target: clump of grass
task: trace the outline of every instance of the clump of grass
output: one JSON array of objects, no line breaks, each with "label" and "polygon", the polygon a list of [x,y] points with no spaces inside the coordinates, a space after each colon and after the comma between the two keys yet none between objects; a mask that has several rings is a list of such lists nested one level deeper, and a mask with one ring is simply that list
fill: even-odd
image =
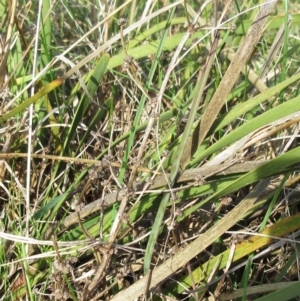
[{"label": "clump of grass", "polygon": [[183,1],[158,3],[130,1],[99,6],[95,1],[73,1],[69,3],[42,1],[27,6],[15,1],[0,4],[3,21],[0,75],[2,101],[1,106],[1,233],[0,271],[2,278],[0,289],[1,300],[14,300],[25,297],[31,300],[135,300],[178,300],[229,299],[289,300],[299,295],[298,268],[299,203],[298,199],[299,163],[299,64],[297,30],[299,23],[299,8],[297,4],[290,9],[286,3],[277,2],[207,1],[201,7],[195,2]]}]

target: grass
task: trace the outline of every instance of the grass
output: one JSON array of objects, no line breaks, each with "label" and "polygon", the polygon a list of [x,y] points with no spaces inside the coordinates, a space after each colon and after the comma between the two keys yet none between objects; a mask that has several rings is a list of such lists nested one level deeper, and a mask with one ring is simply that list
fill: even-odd
[{"label": "grass", "polygon": [[299,37],[300,7],[297,1],[207,1],[199,5],[196,1],[156,2],[134,0],[107,2],[78,0],[66,1],[0,2],[2,29],[0,74],[1,112],[0,195],[1,199],[0,300],[153,300],[298,300],[300,295],[299,274],[299,139]]}]

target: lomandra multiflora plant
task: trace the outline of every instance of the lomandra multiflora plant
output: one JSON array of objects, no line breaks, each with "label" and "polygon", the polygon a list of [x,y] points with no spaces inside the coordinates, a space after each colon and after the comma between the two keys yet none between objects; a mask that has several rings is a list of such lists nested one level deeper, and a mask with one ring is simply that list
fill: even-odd
[{"label": "lomandra multiflora plant", "polygon": [[1,300],[133,300],[228,300],[240,298],[289,300],[299,296],[297,242],[299,223],[298,181],[299,157],[299,59],[298,50],[299,6],[298,2],[260,1],[205,1],[152,2],[131,0],[110,2],[85,1],[51,2],[47,0],[30,2],[2,1],[0,8],[2,17],[0,76],[1,109],[0,120],[1,127],[0,180],[1,211],[0,292]]}]

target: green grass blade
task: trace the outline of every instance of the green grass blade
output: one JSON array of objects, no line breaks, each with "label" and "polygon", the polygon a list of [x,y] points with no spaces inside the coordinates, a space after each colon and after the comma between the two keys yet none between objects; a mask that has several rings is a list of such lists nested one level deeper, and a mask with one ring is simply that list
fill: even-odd
[{"label": "green grass blade", "polygon": [[292,84],[300,79],[300,73],[298,73],[293,76],[278,84],[273,87],[271,87],[262,93],[245,102],[239,104],[233,108],[227,113],[217,118],[215,124],[209,133],[210,134],[219,130],[235,120],[239,117],[248,112],[252,109],[264,102],[269,100],[276,94],[280,92]]},{"label": "green grass blade", "polygon": [[298,281],[288,287],[281,289],[278,290],[260,298],[254,300],[257,301],[271,301],[269,300],[276,301],[284,301],[291,300],[294,298],[295,298],[300,295],[300,281]]},{"label": "green grass blade", "polygon": [[[81,121],[92,100],[85,92],[79,103],[71,124],[70,130],[69,130],[67,138],[65,141],[63,148],[64,150],[68,149],[69,145],[70,142],[76,130],[78,125]],[[95,93],[98,87],[100,82],[106,71],[110,56],[106,54],[101,57],[101,58],[93,72],[93,73],[89,79],[88,83],[86,88],[92,98]]]},{"label": "green grass blade", "polygon": [[18,114],[22,114],[24,110],[30,106],[32,104],[38,101],[42,97],[52,91],[57,87],[61,85],[63,81],[63,79],[56,79],[43,88],[38,92],[31,97],[26,100],[8,113],[1,117],[0,118],[0,124],[4,122],[10,118]]},{"label": "green grass blade", "polygon": [[223,189],[219,190],[215,193],[204,200],[186,210],[183,214],[178,220],[182,220],[197,209],[207,202],[229,194],[241,188],[265,178],[266,178],[275,174],[279,174],[286,169],[286,168],[298,163],[300,160],[300,146],[286,153],[281,155],[267,163],[253,170],[242,176],[234,182]]},{"label": "green grass blade", "polygon": [[255,118],[251,120],[239,127],[234,130],[227,135],[222,137],[222,138],[211,146],[206,150],[200,153],[195,153],[195,158],[189,163],[188,167],[194,166],[200,162],[205,158],[210,155],[215,153],[221,149],[228,146],[232,143],[238,141],[252,132],[277,120],[285,117],[300,110],[300,95],[290,100],[285,103],[281,104],[274,108],[267,111]]}]

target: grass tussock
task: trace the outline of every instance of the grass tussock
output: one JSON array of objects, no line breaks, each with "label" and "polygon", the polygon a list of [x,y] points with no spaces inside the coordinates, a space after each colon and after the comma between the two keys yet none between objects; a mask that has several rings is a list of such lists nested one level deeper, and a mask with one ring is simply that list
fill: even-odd
[{"label": "grass tussock", "polygon": [[75,1],[24,1],[1,1],[0,111],[0,189],[1,207],[0,240],[0,300],[203,300],[296,300],[300,294],[299,273],[299,166],[300,156],[299,135],[300,107],[299,84],[299,41],[300,7],[297,1],[188,1]]}]

